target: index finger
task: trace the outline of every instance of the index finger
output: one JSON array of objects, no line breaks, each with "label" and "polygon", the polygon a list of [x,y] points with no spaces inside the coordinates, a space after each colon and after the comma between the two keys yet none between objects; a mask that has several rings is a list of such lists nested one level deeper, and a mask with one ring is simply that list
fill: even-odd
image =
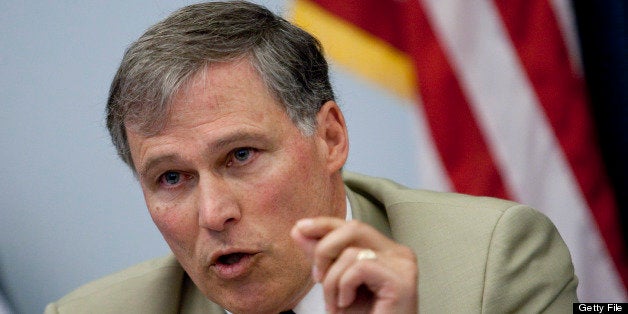
[{"label": "index finger", "polygon": [[316,218],[308,218],[299,220],[294,226],[291,231],[291,237],[297,242],[310,258],[314,258],[314,253],[315,247],[319,240],[325,236],[330,232],[342,226],[346,222],[338,218],[330,217],[318,217]]},{"label": "index finger", "polygon": [[388,238],[369,225],[356,220],[348,222],[341,219],[325,217],[318,217],[298,223],[297,227],[301,235],[311,240],[308,255],[313,257],[315,280],[320,281],[326,272],[328,268],[340,255],[343,251],[349,247],[367,248],[378,251],[390,246],[391,242]]},{"label": "index finger", "polygon": [[298,230],[302,235],[308,238],[315,239],[319,239],[323,237],[332,231],[342,226],[346,223],[346,220],[334,217],[316,217],[312,218],[305,218],[300,220],[296,223],[294,228]]}]

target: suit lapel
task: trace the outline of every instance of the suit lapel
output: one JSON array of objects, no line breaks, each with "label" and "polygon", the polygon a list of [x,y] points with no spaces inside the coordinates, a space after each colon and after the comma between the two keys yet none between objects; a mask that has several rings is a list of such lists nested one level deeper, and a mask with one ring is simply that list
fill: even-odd
[{"label": "suit lapel", "polygon": [[390,225],[389,225],[386,211],[382,208],[378,207],[376,204],[364,197],[364,196],[353,191],[350,187],[346,186],[345,188],[351,207],[353,219],[359,220],[372,226],[380,232],[388,237],[392,238]]},{"label": "suit lapel", "polygon": [[187,274],[185,273],[182,288],[179,313],[184,314],[204,313],[211,314],[226,314],[223,308],[207,299],[191,280]]}]

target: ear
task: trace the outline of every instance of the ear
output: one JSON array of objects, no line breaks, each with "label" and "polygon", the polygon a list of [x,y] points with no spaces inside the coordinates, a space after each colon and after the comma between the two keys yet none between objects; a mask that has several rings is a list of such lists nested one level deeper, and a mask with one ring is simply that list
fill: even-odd
[{"label": "ear", "polygon": [[347,159],[348,153],[348,133],[343,114],[335,101],[328,101],[322,106],[317,115],[317,134],[321,141],[323,151],[326,155],[326,160],[328,168],[331,172],[339,171],[344,165]]}]

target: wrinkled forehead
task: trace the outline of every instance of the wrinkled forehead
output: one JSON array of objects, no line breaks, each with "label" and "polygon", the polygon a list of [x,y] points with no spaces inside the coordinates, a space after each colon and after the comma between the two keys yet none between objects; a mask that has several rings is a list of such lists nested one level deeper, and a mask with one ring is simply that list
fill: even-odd
[{"label": "wrinkled forehead", "polygon": [[276,95],[268,86],[260,73],[248,57],[243,57],[233,60],[208,63],[189,75],[168,98],[160,102],[146,102],[138,103],[134,111],[129,113],[125,122],[125,127],[144,136],[155,136],[164,130],[169,124],[176,123],[182,120],[194,118],[189,116],[190,112],[202,112],[202,110],[189,110],[199,106],[215,112],[229,108],[212,106],[214,104],[252,103],[251,98],[243,99],[253,90],[257,99],[272,99],[277,106],[285,112],[286,109]]}]

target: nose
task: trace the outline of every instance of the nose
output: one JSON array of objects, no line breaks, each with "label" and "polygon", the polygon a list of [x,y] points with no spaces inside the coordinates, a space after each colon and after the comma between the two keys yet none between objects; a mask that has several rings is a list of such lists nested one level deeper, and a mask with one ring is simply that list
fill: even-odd
[{"label": "nose", "polygon": [[210,178],[212,179],[201,180],[197,192],[197,202],[199,225],[201,227],[216,231],[224,231],[229,225],[237,223],[241,217],[241,212],[235,195],[231,190],[227,182],[219,178]]}]

